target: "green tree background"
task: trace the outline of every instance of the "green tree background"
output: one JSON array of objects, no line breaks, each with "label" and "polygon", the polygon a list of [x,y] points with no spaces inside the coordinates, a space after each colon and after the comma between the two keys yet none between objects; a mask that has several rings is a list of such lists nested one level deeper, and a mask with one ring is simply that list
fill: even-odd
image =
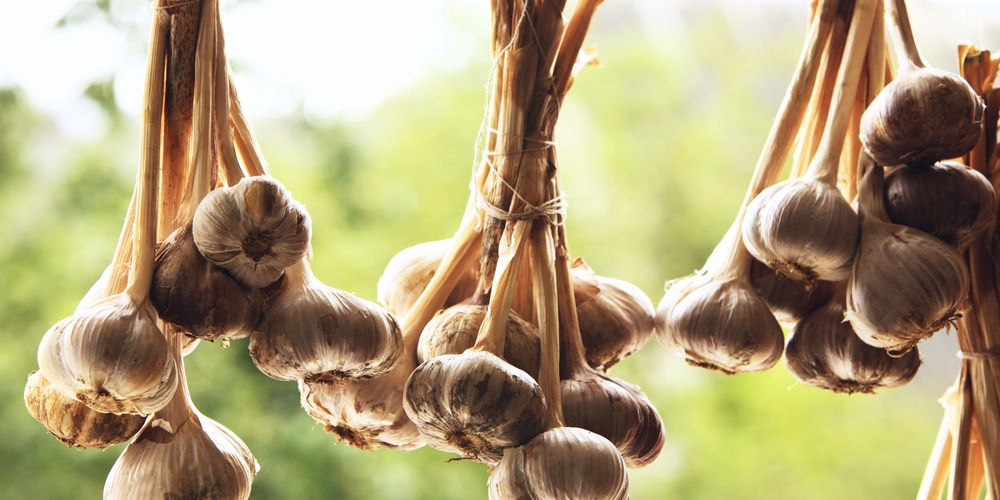
[{"label": "green tree background", "polygon": [[[697,270],[733,218],[801,47],[804,27],[788,23],[749,43],[728,30],[719,8],[703,8],[688,18],[692,43],[685,47],[663,47],[624,24],[598,22],[590,38],[599,44],[603,69],[585,68],[566,101],[557,133],[563,184],[569,202],[568,231],[572,253],[585,258],[598,273],[634,282],[658,303],[665,281]],[[631,471],[632,498],[903,499],[915,495],[942,415],[937,399],[955,375],[953,339],[941,335],[923,348],[927,364],[912,384],[873,396],[832,394],[798,384],[781,365],[767,372],[729,377],[689,367],[653,340],[640,352],[614,368],[612,374],[643,387],[660,412],[667,428],[666,448],[654,465]],[[96,498],[123,444],[101,451],[67,449],[30,417],[21,398],[26,375],[37,367],[36,346],[48,327],[68,314],[109,262],[134,181],[138,136],[135,118],[123,115],[115,103],[112,81],[97,81],[85,93],[104,112],[109,127],[99,140],[81,142],[67,136],[16,87],[0,88],[0,291],[0,418],[5,436],[0,442],[0,497],[12,499]],[[464,67],[431,75],[360,118],[315,118],[303,113],[253,123],[272,171],[313,214],[316,275],[327,283],[372,300],[383,266],[397,251],[416,243],[448,237],[456,230],[467,198],[475,140],[484,107],[484,86],[491,62],[479,56]],[[486,497],[487,467],[432,450],[363,452],[337,442],[300,409],[296,384],[270,380],[252,366],[244,339],[227,347],[205,343],[186,359],[194,401],[204,413],[235,431],[249,446],[261,464],[252,499],[461,499]]]}]

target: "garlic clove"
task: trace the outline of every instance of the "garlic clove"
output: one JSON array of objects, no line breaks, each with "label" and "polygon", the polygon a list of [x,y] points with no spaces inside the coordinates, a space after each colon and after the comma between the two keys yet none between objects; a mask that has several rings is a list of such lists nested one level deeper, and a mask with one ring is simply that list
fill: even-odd
[{"label": "garlic clove", "polygon": [[179,498],[190,499],[245,499],[249,497],[253,479],[259,469],[259,465],[248,448],[238,436],[222,425],[193,410],[191,416],[178,425],[172,426],[157,417],[150,418],[137,437],[124,450],[109,473],[104,488],[104,500],[123,499]]},{"label": "garlic clove", "polygon": [[39,370],[55,389],[78,400],[96,410],[107,413],[132,413],[146,415],[165,406],[176,389],[178,376],[176,364],[171,356],[166,339],[156,324],[157,318],[155,310],[148,302],[137,304],[125,294],[117,294],[100,300],[85,312],[71,316],[53,325],[43,337],[38,350]]},{"label": "garlic clove", "polygon": [[545,429],[546,406],[540,386],[529,375],[489,352],[468,350],[461,354],[437,356],[419,365],[409,377],[404,390],[404,409],[409,417],[426,437],[429,445],[443,451],[458,453],[464,457],[488,464],[499,462],[504,448],[524,444]]},{"label": "garlic clove", "polygon": [[174,325],[181,331],[192,337],[208,340],[245,338],[259,320],[262,298],[259,290],[245,287],[232,278],[229,273],[207,261],[195,246],[190,222],[168,236],[159,247],[156,256],[150,298],[161,319]]},{"label": "garlic clove", "polygon": [[[402,320],[435,274],[446,252],[454,239],[449,239],[425,242],[403,249],[391,258],[377,284],[377,299],[395,317]],[[476,270],[471,268],[463,271],[454,289],[444,302],[444,308],[463,302],[472,296],[477,286]]]},{"label": "garlic clove", "polygon": [[104,449],[112,445],[126,442],[140,430],[146,418],[140,415],[103,413],[94,410],[73,398],[67,396],[52,388],[48,380],[39,372],[35,371],[30,374],[24,392],[24,399],[30,414],[47,428],[49,432],[68,446],[80,448],[91,448]]},{"label": "garlic clove", "polygon": [[[417,361],[423,362],[443,354],[459,354],[475,345],[480,327],[487,315],[488,306],[458,304],[438,312],[427,324],[421,334],[417,349]],[[540,361],[540,339],[536,327],[511,310],[505,334],[504,360],[524,371],[537,381]]]},{"label": "garlic clove", "polygon": [[794,324],[811,312],[823,306],[830,298],[833,292],[832,282],[825,280],[817,280],[809,286],[802,282],[786,278],[760,261],[755,260],[751,263],[750,272],[750,279],[753,286],[768,306],[778,321],[783,324]]},{"label": "garlic clove", "polygon": [[811,177],[803,177],[783,181],[766,188],[751,201],[742,222],[743,241],[748,251],[757,259],[788,278],[805,282],[809,287],[816,280],[843,280],[848,276],[859,238],[859,225],[856,213],[835,187]]},{"label": "garlic clove", "polygon": [[745,278],[715,278],[710,275],[696,275],[679,280],[670,287],[658,307],[656,318],[656,334],[660,343],[686,359],[689,364],[729,374],[767,370],[776,364],[783,352],[784,338],[781,328],[766,304]]},{"label": "garlic clove", "polygon": [[199,204],[192,219],[192,235],[197,248],[208,261],[228,270],[236,280],[248,287],[260,288],[271,284],[281,276],[284,269],[300,260],[307,253],[311,232],[311,220],[304,207],[291,198],[290,194],[276,179],[266,176],[245,177],[235,185],[212,190]]},{"label": "garlic clove", "polygon": [[629,467],[642,467],[651,463],[657,458],[664,445],[665,432],[661,418],[653,405],[639,388],[616,378],[595,372],[561,381],[561,400],[566,426],[583,428],[605,437],[616,446]]},{"label": "garlic clove", "polygon": [[785,362],[792,375],[802,383],[840,393],[873,393],[878,389],[902,385],[910,381],[916,374],[921,364],[921,359],[917,349],[911,350],[900,357],[892,357],[884,350],[866,344],[855,333],[850,323],[844,321],[845,305],[842,292],[837,298],[804,318],[792,330],[785,349]]},{"label": "garlic clove", "polygon": [[375,378],[345,382],[313,381],[299,381],[299,387],[301,403],[306,412],[324,426],[325,430],[333,434],[353,447],[364,450],[386,449],[409,450],[423,446],[426,440],[417,427],[409,418],[403,408],[403,392],[406,382],[416,365],[410,356],[403,355],[387,374]]},{"label": "garlic clove", "polygon": [[263,318],[251,336],[249,347],[253,361],[263,373],[278,380],[335,380],[374,377],[388,372],[402,351],[402,339],[398,325],[392,316],[375,304],[338,289],[324,285],[314,276],[303,260],[286,270],[286,275],[268,296]]},{"label": "garlic clove", "polygon": [[996,194],[992,184],[983,174],[956,161],[941,161],[932,165],[920,166],[904,166],[892,169],[885,176],[885,203],[890,221],[924,231],[961,250],[992,228],[996,220],[997,208]]},{"label": "garlic clove", "polygon": [[606,371],[618,362],[636,352],[646,344],[654,331],[655,308],[650,298],[638,287],[625,281],[609,277],[597,276],[582,259],[576,259],[571,268],[580,334],[584,345],[587,362],[593,368]]},{"label": "garlic clove", "polygon": [[574,427],[554,427],[540,434],[525,445],[507,449],[500,463],[490,471],[489,484],[489,499],[494,500],[519,499],[562,499],[619,500],[628,498],[629,478],[625,463],[618,451],[607,439],[593,432]]},{"label": "garlic clove", "polygon": [[899,75],[882,90],[863,113],[860,124],[860,139],[865,150],[880,165],[892,166],[905,164],[918,165],[931,164],[939,160],[961,157],[972,149],[982,133],[985,106],[981,98],[962,77],[950,72],[932,68],[914,68]]}]

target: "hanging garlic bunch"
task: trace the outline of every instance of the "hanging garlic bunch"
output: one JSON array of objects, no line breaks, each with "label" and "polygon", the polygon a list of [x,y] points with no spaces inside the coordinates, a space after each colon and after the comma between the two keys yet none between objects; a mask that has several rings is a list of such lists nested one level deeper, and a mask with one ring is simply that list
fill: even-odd
[{"label": "hanging garlic bunch", "polygon": [[654,305],[647,295],[635,285],[618,279],[596,275],[583,260],[578,258],[572,264],[573,285],[579,328],[588,364],[592,367],[604,371],[643,347],[652,335],[654,328]]},{"label": "hanging garlic bunch", "polygon": [[387,373],[401,352],[402,342],[399,328],[394,318],[378,306],[348,293],[325,285],[312,274],[307,262],[303,259],[284,270],[284,278],[269,290],[263,318],[251,335],[250,350],[253,361],[262,372],[277,380],[335,380],[345,378],[366,378]]},{"label": "hanging garlic bunch", "polygon": [[846,316],[861,339],[873,346],[886,349],[896,355],[905,354],[921,340],[948,326],[955,318],[969,288],[969,275],[964,261],[955,249],[926,233],[909,227],[889,222],[883,201],[883,168],[868,160],[861,163],[866,171],[859,186],[859,212],[862,230],[861,240],[848,285]]},{"label": "hanging garlic bunch", "polygon": [[243,177],[236,185],[212,190],[199,204],[192,220],[192,235],[197,248],[207,260],[229,271],[237,281],[248,287],[265,287],[280,278],[284,269],[301,260],[308,250],[311,230],[311,221],[305,209],[292,198],[282,184],[270,176]]},{"label": "hanging garlic bunch", "polygon": [[921,358],[916,348],[899,357],[890,356],[885,350],[868,345],[860,339],[849,322],[844,321],[846,283],[838,283],[838,290],[827,304],[811,313],[796,324],[789,337],[785,351],[785,362],[792,375],[802,383],[841,393],[873,393],[878,389],[898,386],[909,382],[916,374],[921,364]]}]

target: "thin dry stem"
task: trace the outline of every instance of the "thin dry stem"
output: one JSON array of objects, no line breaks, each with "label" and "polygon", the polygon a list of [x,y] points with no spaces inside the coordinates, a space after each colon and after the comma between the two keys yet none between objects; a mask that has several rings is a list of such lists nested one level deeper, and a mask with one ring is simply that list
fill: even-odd
[{"label": "thin dry stem", "polygon": [[913,68],[923,68],[927,66],[925,61],[921,55],[913,33],[908,14],[905,0],[886,0],[891,2],[891,11],[897,35],[901,44],[902,53],[900,57],[901,60],[905,58]]},{"label": "thin dry stem", "polygon": [[564,418],[562,413],[560,375],[560,327],[562,319],[560,314],[563,310],[558,294],[556,265],[557,261],[552,232],[554,228],[548,225],[539,224],[534,226],[531,237],[532,265],[535,274],[533,295],[535,299],[541,345],[540,346],[541,355],[538,381],[547,404],[547,429],[564,425]]},{"label": "thin dry stem", "polygon": [[243,112],[232,76],[232,70],[227,65],[227,79],[229,83],[229,106],[230,112],[229,121],[235,137],[236,147],[243,164],[250,176],[270,175],[267,168],[266,162],[250,125]]},{"label": "thin dry stem", "polygon": [[132,260],[133,236],[133,228],[135,219],[137,192],[134,188],[119,237],[111,264],[111,269],[108,280],[105,286],[105,296],[110,296],[122,292],[126,287]]},{"label": "thin dry stem", "polygon": [[950,421],[946,416],[942,421],[920,488],[917,495],[917,500],[940,500],[942,494],[947,483],[952,445],[952,437]]},{"label": "thin dry stem", "polygon": [[218,34],[216,51],[215,76],[215,132],[218,146],[219,162],[222,169],[226,185],[231,186],[239,182],[245,175],[240,165],[233,137],[233,130],[230,124],[231,109],[230,86],[230,75],[228,69],[221,18],[216,16],[218,23],[216,30]]},{"label": "thin dry stem", "polygon": [[213,93],[215,85],[217,32],[218,16],[218,0],[206,0],[203,7],[197,46],[195,68],[195,87],[190,147],[188,162],[191,173],[187,190],[181,207],[180,222],[186,222],[193,217],[195,207],[214,187],[213,179],[216,169],[213,152],[213,111],[215,104]]}]

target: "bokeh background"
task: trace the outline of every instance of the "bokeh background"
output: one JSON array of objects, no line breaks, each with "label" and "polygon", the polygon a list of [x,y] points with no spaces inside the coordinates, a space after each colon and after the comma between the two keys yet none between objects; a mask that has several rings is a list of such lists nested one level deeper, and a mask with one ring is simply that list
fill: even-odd
[{"label": "bokeh background", "polygon": [[[465,206],[490,65],[487,0],[400,2],[232,0],[222,2],[227,45],[243,102],[272,171],[312,213],[316,273],[324,282],[374,301],[376,282],[389,258],[407,246],[452,235]],[[804,40],[808,1],[722,1],[609,0],[598,12],[587,43],[597,44],[603,67],[583,70],[563,107],[557,133],[562,180],[569,204],[569,247],[600,274],[634,282],[658,303],[665,282],[699,268],[734,216]],[[0,0],[0,333],[0,497],[12,499],[97,498],[123,444],[104,451],[67,449],[27,414],[22,399],[24,380],[36,366],[36,345],[49,326],[67,315],[109,262],[134,182],[138,151],[138,124],[150,2],[134,0],[65,0],[31,3]],[[659,410],[667,428],[667,445],[655,464],[630,472],[632,499],[901,499],[915,496],[943,412],[937,401],[958,372],[953,336],[941,333],[921,347],[926,362],[913,383],[874,395],[837,395],[798,384],[780,364],[769,372],[729,377],[690,367],[654,341],[610,372],[643,388]],[[487,468],[434,450],[363,452],[337,442],[300,409],[295,384],[269,380],[251,364],[245,339],[227,347],[205,343],[186,359],[194,401],[203,412],[238,433],[261,463],[252,499],[485,499]],[[964,39],[988,48],[1000,49],[1000,8],[994,1],[910,1],[917,39],[932,65],[954,70],[957,43]]]}]

